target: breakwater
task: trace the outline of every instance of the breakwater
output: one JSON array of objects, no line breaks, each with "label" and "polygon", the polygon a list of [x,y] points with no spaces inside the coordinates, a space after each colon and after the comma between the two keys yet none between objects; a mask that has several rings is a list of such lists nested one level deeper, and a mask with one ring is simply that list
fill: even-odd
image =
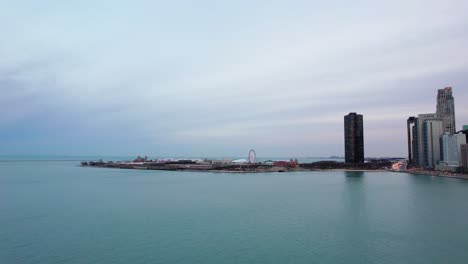
[{"label": "breakwater", "polygon": [[368,162],[360,164],[351,164],[333,161],[321,161],[317,162],[300,164],[296,162],[276,162],[254,163],[243,163],[239,164],[229,163],[222,163],[205,161],[199,162],[188,160],[183,160],[179,161],[162,162],[148,161],[133,162],[95,161],[86,161],[81,163],[81,166],[88,167],[110,168],[127,169],[150,170],[188,171],[228,172],[248,173],[259,172],[283,172],[306,171],[330,170],[375,171],[386,169],[391,165],[391,161]]},{"label": "breakwater", "polygon": [[82,162],[81,166],[108,168],[128,169],[151,170],[185,171],[200,171],[223,172],[275,172],[298,171],[304,170],[299,167],[283,166],[279,166],[264,164],[200,164],[193,162],[169,162],[165,163],[147,162],[114,162],[92,161],[87,162]]}]

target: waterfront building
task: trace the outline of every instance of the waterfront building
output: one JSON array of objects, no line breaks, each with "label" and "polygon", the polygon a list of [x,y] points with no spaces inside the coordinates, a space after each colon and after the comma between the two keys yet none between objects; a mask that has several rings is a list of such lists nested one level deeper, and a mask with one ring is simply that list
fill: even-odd
[{"label": "waterfront building", "polygon": [[[454,99],[451,86],[438,90],[437,98],[436,113],[420,114],[416,117],[412,117],[408,118],[407,123],[408,151],[409,164],[424,167],[434,168],[441,159],[443,155],[441,145],[442,147],[442,142],[440,136],[445,133],[451,135],[455,134],[455,120]],[[464,134],[468,136],[468,131]],[[468,137],[466,141],[468,142]]]},{"label": "waterfront building", "polygon": [[456,130],[455,117],[454,98],[452,94],[452,87],[446,87],[446,88],[438,90],[437,99],[436,113],[437,117],[443,121],[443,126],[444,132],[447,132],[451,134],[454,134]]},{"label": "waterfront building", "polygon": [[462,145],[461,146],[461,164],[462,168],[465,173],[468,173],[468,144],[464,144]]},{"label": "waterfront building", "polygon": [[443,123],[442,119],[428,119],[424,121],[423,126],[424,161],[423,166],[429,168],[434,168],[437,163],[441,160],[440,139],[444,132]]},{"label": "waterfront building", "polygon": [[457,133],[459,133],[464,134],[466,138],[467,144],[468,142],[468,125],[464,125],[462,130]]},{"label": "waterfront building", "polygon": [[409,117],[407,121],[407,128],[408,148],[408,163],[411,164],[416,164],[415,155],[415,148],[416,144],[414,135],[415,131],[415,123],[417,122],[417,118],[412,116],[413,117]]},{"label": "waterfront building", "polygon": [[344,117],[344,129],[345,151],[345,163],[364,163],[364,141],[363,120],[363,116],[359,114],[354,113],[350,113]]},{"label": "waterfront building", "polygon": [[444,165],[453,166],[459,166],[461,159],[461,145],[465,144],[467,143],[465,135],[460,133],[452,135],[446,132],[441,136],[440,142],[441,140],[441,145],[442,149],[441,153],[442,155],[441,159],[442,159],[441,163]]},{"label": "waterfront building", "polygon": [[415,145],[414,148],[414,159],[417,165],[421,167],[425,166],[425,158],[424,160],[425,147],[423,139],[424,139],[423,134],[423,126],[425,121],[431,119],[436,119],[436,114],[434,113],[430,113],[428,114],[419,114],[415,122],[415,130],[413,135],[414,137],[413,141]]}]

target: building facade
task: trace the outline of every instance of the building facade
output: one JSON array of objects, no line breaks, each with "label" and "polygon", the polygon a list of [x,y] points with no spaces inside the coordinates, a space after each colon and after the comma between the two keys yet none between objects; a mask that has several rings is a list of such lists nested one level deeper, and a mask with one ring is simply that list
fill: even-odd
[{"label": "building facade", "polygon": [[457,133],[459,133],[464,134],[466,138],[467,144],[468,142],[468,125],[464,125],[462,130]]},{"label": "building facade", "polygon": [[452,87],[446,87],[446,88],[438,90],[436,111],[437,117],[443,121],[444,132],[447,132],[453,135],[456,131],[455,117],[454,98],[452,94]]},{"label": "building facade", "polygon": [[363,120],[363,116],[359,114],[354,113],[350,113],[344,117],[344,129],[345,151],[345,163],[364,163],[364,139]]},{"label": "building facade", "polygon": [[462,145],[461,146],[461,164],[462,168],[465,173],[468,173],[468,144],[464,144]]},{"label": "building facade", "polygon": [[426,151],[425,150],[424,140],[423,133],[423,127],[426,120],[435,119],[436,119],[436,114],[434,113],[430,113],[428,114],[419,114],[415,122],[415,130],[413,142],[414,142],[414,161],[415,159],[417,165],[421,167],[425,166],[425,159],[424,155]]},{"label": "building facade", "polygon": [[441,159],[442,159],[440,163],[444,165],[453,166],[459,166],[461,161],[461,145],[465,144],[467,143],[465,135],[460,133],[452,135],[447,132],[441,136],[441,155],[442,153]]},{"label": "building facade", "polygon": [[415,143],[414,139],[415,139],[414,135],[415,129],[415,124],[417,120],[417,118],[415,117],[409,117],[407,121],[407,129],[408,149],[408,163],[411,164],[409,165],[416,164],[415,157]]},{"label": "building facade", "polygon": [[434,168],[438,163],[441,159],[440,139],[444,132],[443,121],[439,119],[429,119],[424,121],[423,126],[424,161],[423,166],[429,168]]}]

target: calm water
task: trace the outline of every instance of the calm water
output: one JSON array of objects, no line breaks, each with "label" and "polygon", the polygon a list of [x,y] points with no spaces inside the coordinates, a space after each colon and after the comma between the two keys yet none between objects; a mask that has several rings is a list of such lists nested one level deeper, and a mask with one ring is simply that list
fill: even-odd
[{"label": "calm water", "polygon": [[101,169],[76,167],[76,162],[0,162],[0,263],[282,263],[468,263],[468,181],[401,174],[324,172],[261,174],[224,174]]}]

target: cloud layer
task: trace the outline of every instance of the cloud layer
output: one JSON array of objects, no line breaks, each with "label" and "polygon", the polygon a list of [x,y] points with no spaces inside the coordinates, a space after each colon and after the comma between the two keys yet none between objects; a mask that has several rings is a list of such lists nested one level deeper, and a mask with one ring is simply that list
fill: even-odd
[{"label": "cloud layer", "polygon": [[237,1],[230,3],[215,1],[134,1],[126,3],[111,1],[78,1],[74,3],[59,1],[16,1],[12,3],[0,2],[0,31],[3,40],[0,45],[0,154],[53,154],[64,155],[110,154],[117,155],[145,153],[150,155],[225,156],[243,155],[252,147],[262,156],[310,156],[343,155],[343,116],[349,112],[359,112],[365,116],[366,156],[406,155],[406,117],[420,113],[434,112],[437,89],[452,85],[456,101],[457,127],[468,123],[468,108],[464,106],[468,99],[468,19],[465,13],[468,8],[466,1],[395,1],[391,3],[330,1]]}]

